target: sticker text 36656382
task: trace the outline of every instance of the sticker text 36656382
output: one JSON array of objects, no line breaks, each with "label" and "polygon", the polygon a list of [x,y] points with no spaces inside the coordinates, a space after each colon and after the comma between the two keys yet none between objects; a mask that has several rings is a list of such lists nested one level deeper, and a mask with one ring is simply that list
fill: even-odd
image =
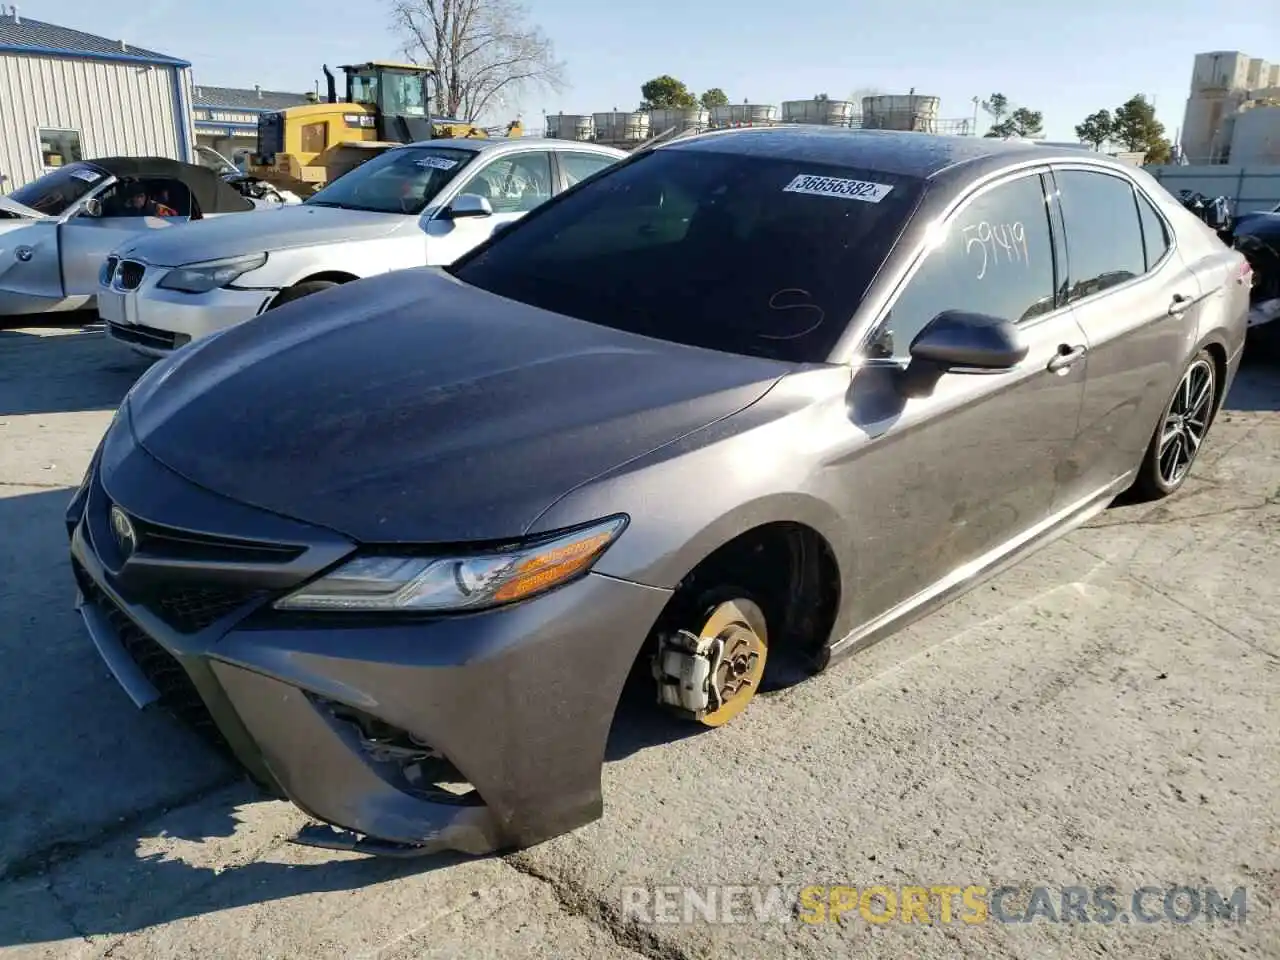
[{"label": "sticker text 36656382", "polygon": [[789,192],[878,203],[892,190],[892,186],[873,182],[808,174],[799,174],[782,191]]}]

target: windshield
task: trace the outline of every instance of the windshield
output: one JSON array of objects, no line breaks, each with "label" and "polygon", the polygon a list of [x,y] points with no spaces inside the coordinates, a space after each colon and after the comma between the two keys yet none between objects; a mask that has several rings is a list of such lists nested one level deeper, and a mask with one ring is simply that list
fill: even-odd
[{"label": "windshield", "polygon": [[82,162],[72,164],[50,173],[12,192],[9,198],[39,212],[52,216],[59,216],[105,180],[108,174],[95,166]]},{"label": "windshield", "polygon": [[356,210],[413,215],[419,214],[432,200],[475,156],[475,151],[438,147],[404,147],[391,149],[369,160],[333,181],[303,202],[315,206],[333,206]]},{"label": "windshield", "polygon": [[794,362],[825,361],[916,204],[923,184],[918,180],[860,169],[838,168],[797,160],[671,148],[642,155],[536,211],[450,270],[459,280],[508,298],[605,326],[679,343]]}]

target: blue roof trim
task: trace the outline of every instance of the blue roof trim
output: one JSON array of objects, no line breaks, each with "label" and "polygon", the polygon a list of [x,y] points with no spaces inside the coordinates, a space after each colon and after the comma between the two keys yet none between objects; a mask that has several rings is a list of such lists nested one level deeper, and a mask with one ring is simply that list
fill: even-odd
[{"label": "blue roof trim", "polygon": [[118,53],[93,52],[60,48],[29,45],[0,44],[0,53],[10,53],[71,59],[136,63],[177,68],[191,68],[191,62],[171,58],[134,55]]}]

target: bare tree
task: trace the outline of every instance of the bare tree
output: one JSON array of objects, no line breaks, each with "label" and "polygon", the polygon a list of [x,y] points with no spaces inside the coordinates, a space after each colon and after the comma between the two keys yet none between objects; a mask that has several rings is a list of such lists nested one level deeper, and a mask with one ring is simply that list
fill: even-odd
[{"label": "bare tree", "polygon": [[515,100],[531,86],[560,91],[564,86],[565,65],[555,58],[552,42],[529,18],[528,9],[518,0],[390,0],[395,28],[402,40],[404,52],[413,61],[435,69],[435,112],[473,122],[487,109]]}]

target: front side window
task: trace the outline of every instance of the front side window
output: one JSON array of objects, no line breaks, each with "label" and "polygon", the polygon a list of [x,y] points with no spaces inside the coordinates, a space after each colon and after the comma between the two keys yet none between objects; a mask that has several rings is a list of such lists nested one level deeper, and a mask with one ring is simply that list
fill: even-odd
[{"label": "front side window", "polygon": [[508,298],[600,325],[683,344],[794,362],[826,362],[874,276],[917,205],[923,186],[917,179],[858,168],[681,147],[655,150],[629,159],[519,221],[497,241],[460,260],[449,270],[464,282]]},{"label": "front side window", "polygon": [[1030,174],[995,186],[978,196],[952,216],[944,238],[927,255],[896,300],[874,338],[873,357],[906,359],[913,338],[941,312],[951,310],[979,313],[1019,323],[1054,309],[1054,261],[1046,198],[1039,174]]},{"label": "front side window", "polygon": [[500,157],[484,167],[462,188],[461,192],[478,195],[488,200],[495,213],[529,212],[551,197],[551,177],[550,154],[544,151]]},{"label": "front side window", "polygon": [[151,177],[126,177],[114,184],[100,195],[103,217],[161,217],[183,219],[189,218],[192,213],[192,199],[190,189],[182,182],[175,179]]},{"label": "front side window", "polygon": [[1063,215],[1069,266],[1068,301],[1074,302],[1139,277],[1146,272],[1146,251],[1132,184],[1126,179],[1105,173],[1077,170],[1062,170],[1055,173]]},{"label": "front side window", "polygon": [[40,128],[38,132],[39,148],[41,155],[42,165],[47,168],[56,168],[83,161],[83,154],[80,133],[75,130],[51,128]]},{"label": "front side window", "polygon": [[11,199],[41,213],[58,217],[79,200],[106,181],[109,176],[106,171],[91,164],[77,163],[56,170],[14,191],[9,195]]},{"label": "front side window", "polygon": [[371,159],[341,176],[307,199],[305,204],[375,212],[417,215],[428,206],[445,186],[451,182],[476,155],[474,151],[435,146],[394,148]]}]

